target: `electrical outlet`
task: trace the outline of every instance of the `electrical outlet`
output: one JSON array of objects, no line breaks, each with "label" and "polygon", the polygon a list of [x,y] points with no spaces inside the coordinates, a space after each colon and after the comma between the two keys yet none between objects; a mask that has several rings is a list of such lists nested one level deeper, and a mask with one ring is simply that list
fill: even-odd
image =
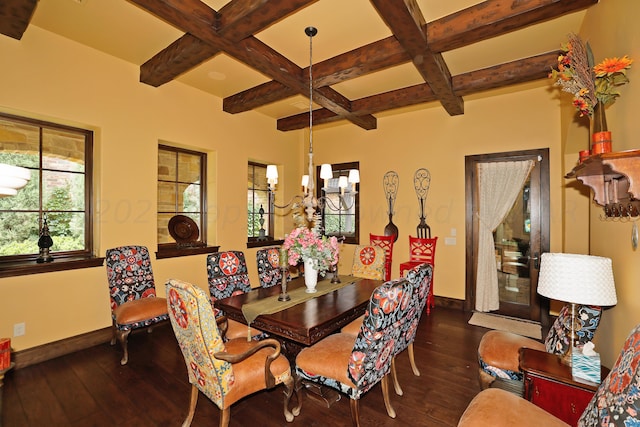
[{"label": "electrical outlet", "polygon": [[14,324],[13,331],[13,336],[16,337],[22,336],[25,335],[26,331],[26,326],[24,322],[20,323]]}]

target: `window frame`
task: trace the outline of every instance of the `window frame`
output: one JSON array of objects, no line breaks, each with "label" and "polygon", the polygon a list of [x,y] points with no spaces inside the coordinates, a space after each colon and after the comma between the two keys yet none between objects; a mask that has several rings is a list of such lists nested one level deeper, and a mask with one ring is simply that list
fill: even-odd
[{"label": "window frame", "polygon": [[84,250],[58,251],[52,254],[55,262],[36,263],[39,253],[0,256],[0,277],[7,277],[48,272],[102,266],[104,258],[95,256],[94,223],[95,212],[94,211],[93,184],[94,164],[93,160],[94,132],[90,130],[37,119],[0,112],[0,116],[3,120],[38,128],[39,139],[38,144],[39,163],[37,169],[33,167],[26,167],[31,171],[37,171],[37,175],[32,174],[32,180],[37,178],[39,188],[37,213],[39,218],[38,229],[42,227],[43,214],[48,212],[43,205],[43,171],[56,171],[42,166],[43,131],[46,129],[74,133],[84,137],[84,172],[82,172],[84,189],[84,209],[83,213],[84,225]]},{"label": "window frame", "polygon": [[[267,227],[265,228],[266,234],[265,238],[261,239],[259,236],[249,236],[249,207],[247,204],[247,248],[270,246],[283,241],[275,239],[275,207],[274,202],[275,196],[275,192],[267,185],[266,193],[268,198],[269,204],[268,208],[265,213]],[[266,174],[267,164],[254,161],[248,161],[247,177],[249,173],[249,168],[254,168],[252,184],[252,188],[247,188],[247,193],[251,192],[254,201],[255,199],[255,191],[265,191],[256,187],[255,172],[255,167],[264,168],[265,180],[266,183]]]},{"label": "window frame", "polygon": [[[185,245],[176,242],[164,243],[159,243],[159,237],[157,233],[159,226],[159,218],[161,214],[186,215],[196,212],[188,212],[178,211],[178,206],[176,202],[175,207],[175,211],[160,211],[158,203],[156,207],[157,218],[156,231],[156,238],[158,239],[156,256],[158,259],[214,252],[218,250],[219,246],[208,246],[207,241],[207,194],[208,190],[207,185],[207,153],[159,143],[157,154],[159,158],[160,150],[175,153],[176,157],[176,171],[175,180],[168,181],[157,176],[156,180],[157,184],[162,183],[186,184],[186,181],[179,181],[178,157],[180,153],[188,155],[198,156],[200,160],[200,194],[199,201],[200,207],[198,213],[200,215],[199,234],[198,241]],[[158,191],[158,202],[159,200],[159,189]]]},{"label": "window frame", "polygon": [[[359,244],[359,220],[360,216],[359,191],[360,183],[356,183],[356,192],[354,202],[354,232],[353,236],[349,235],[344,235],[340,233],[327,233],[325,226],[325,206],[327,206],[326,202],[320,211],[321,217],[321,224],[323,232],[326,236],[335,236],[339,238],[344,238],[344,243],[351,244]],[[335,163],[331,165],[334,177],[334,178],[347,174],[349,170],[354,169],[360,171],[359,162],[355,161],[356,162]],[[316,166],[316,197],[320,200],[325,200],[325,195],[323,189],[323,181],[320,177],[320,172],[321,166]],[[333,212],[337,212],[331,208],[331,204],[327,207]],[[338,212],[340,212],[344,209],[340,208]]]}]

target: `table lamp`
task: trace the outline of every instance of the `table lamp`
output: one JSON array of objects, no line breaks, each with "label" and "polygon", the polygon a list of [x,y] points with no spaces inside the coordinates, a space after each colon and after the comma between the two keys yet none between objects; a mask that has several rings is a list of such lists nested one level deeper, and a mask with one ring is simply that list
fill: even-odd
[{"label": "table lamp", "polygon": [[541,295],[553,299],[571,303],[571,324],[566,328],[570,330],[570,345],[563,357],[563,363],[571,366],[571,357],[576,337],[575,331],[576,325],[576,305],[614,306],[617,302],[611,259],[603,257],[577,254],[555,253],[542,253],[537,292]]}]

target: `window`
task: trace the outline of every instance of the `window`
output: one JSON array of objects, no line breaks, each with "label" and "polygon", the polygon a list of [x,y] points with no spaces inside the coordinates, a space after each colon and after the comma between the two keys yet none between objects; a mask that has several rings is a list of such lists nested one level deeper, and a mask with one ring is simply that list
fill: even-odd
[{"label": "window", "polygon": [[272,193],[267,183],[266,172],[267,166],[260,163],[248,162],[248,175],[247,179],[248,183],[247,197],[248,219],[248,243],[256,243],[249,246],[260,246],[259,242],[268,242],[272,244],[274,240],[274,227],[273,214],[274,210]]},{"label": "window", "polygon": [[[206,154],[169,146],[159,145],[158,152],[158,221],[157,228],[158,247],[159,253],[164,249],[170,250],[176,248],[201,247],[206,246],[206,213],[204,209],[206,205]],[[173,220],[171,224],[173,228],[169,231],[170,221],[177,215],[182,216]],[[193,223],[198,228],[190,227]]]},{"label": "window", "polygon": [[[93,253],[92,224],[92,155],[93,135],[91,131],[35,120],[8,115],[0,114],[0,162],[27,168],[31,173],[31,180],[15,196],[0,198],[0,257],[0,261],[10,263],[2,277],[6,276],[81,267],[89,264],[74,267],[64,266],[64,261],[92,258]],[[38,269],[34,262],[39,254],[38,239],[45,216],[53,243],[50,251],[57,266]],[[23,261],[20,273],[16,271]]]},{"label": "window", "polygon": [[328,180],[326,188],[324,188],[324,182],[320,178],[320,168],[317,167],[316,177],[317,187],[317,198],[324,196],[324,201],[321,212],[324,234],[330,236],[345,237],[345,243],[359,244],[359,199],[358,192],[359,184],[355,183],[355,191],[351,183],[348,183],[344,189],[339,186],[340,178],[347,181],[351,170],[355,170],[359,172],[359,162],[348,163],[332,164],[333,178]]}]

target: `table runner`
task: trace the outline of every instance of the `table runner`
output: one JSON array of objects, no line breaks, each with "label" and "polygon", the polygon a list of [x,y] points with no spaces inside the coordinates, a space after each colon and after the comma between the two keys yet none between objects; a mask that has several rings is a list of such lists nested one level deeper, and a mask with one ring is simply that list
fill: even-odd
[{"label": "table runner", "polygon": [[330,279],[324,279],[317,282],[317,293],[306,293],[306,287],[303,286],[287,292],[291,299],[288,301],[278,301],[279,295],[268,297],[242,306],[242,312],[249,326],[259,315],[266,314],[272,314],[286,309],[301,303],[326,294],[355,282],[354,276],[339,276],[341,283],[331,283]]}]

